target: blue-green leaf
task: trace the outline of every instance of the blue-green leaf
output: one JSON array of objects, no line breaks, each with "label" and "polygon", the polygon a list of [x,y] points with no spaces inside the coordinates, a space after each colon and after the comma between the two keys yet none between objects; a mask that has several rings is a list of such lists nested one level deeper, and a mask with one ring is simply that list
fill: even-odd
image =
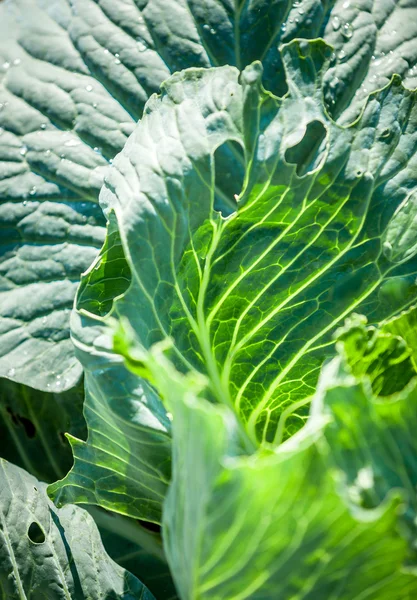
[{"label": "blue-green leaf", "polygon": [[25,600],[31,598],[50,600],[105,600],[154,600],[152,595],[139,580],[117,564],[107,555],[93,519],[86,511],[71,505],[58,511],[46,496],[45,485],[18,467],[0,459],[0,599],[5,600]]}]

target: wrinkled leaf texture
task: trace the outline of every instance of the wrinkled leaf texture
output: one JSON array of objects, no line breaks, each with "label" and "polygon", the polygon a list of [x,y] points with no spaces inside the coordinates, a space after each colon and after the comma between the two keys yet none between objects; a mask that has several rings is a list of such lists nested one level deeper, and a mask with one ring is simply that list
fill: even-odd
[{"label": "wrinkled leaf texture", "polygon": [[92,600],[153,600],[153,596],[134,576],[111,560],[106,553],[97,528],[92,517],[83,509],[71,505],[57,511],[46,495],[45,484],[41,483],[22,469],[0,459],[0,599],[5,600],[24,600],[28,598],[51,600],[71,600],[88,598]]},{"label": "wrinkled leaf texture", "polygon": [[[2,228],[0,275],[0,376],[42,391],[41,396],[28,388],[24,394],[34,413],[41,412],[40,402],[48,402],[54,415],[60,407],[56,394],[77,387],[81,372],[69,336],[68,318],[80,275],[90,264],[104,238],[104,220],[97,204],[98,193],[111,159],[122,149],[148,98],[172,72],[191,66],[205,67],[232,64],[241,69],[257,58],[263,61],[265,87],[282,96],[287,88],[278,46],[296,37],[323,37],[335,46],[334,61],[324,80],[325,100],[330,112],[343,123],[355,117],[369,92],[387,83],[394,71],[403,76],[408,87],[416,86],[416,5],[413,1],[362,0],[357,2],[305,0],[301,3],[284,0],[249,2],[182,0],[168,3],[163,0],[115,2],[111,0],[5,0],[0,7],[0,223]],[[219,155],[217,170],[219,181],[217,204],[233,202],[233,181],[227,178],[232,159],[226,151],[226,164]],[[2,446],[2,454],[24,466],[32,442],[20,436],[19,444]],[[123,277],[100,300],[100,310],[108,309],[114,296],[128,286],[130,274],[125,265]],[[78,418],[74,418],[67,429],[78,437],[84,437]],[[4,431],[13,429],[14,421],[6,415],[2,417]],[[45,432],[44,441],[61,427],[53,422]],[[6,386],[1,396],[20,393]],[[54,478],[57,469],[47,467],[48,478]],[[52,454],[54,446],[39,451]],[[233,162],[233,169],[240,172],[239,162]],[[135,401],[141,404],[140,392]]]},{"label": "wrinkled leaf texture", "polygon": [[[165,548],[173,574],[182,600],[195,600],[299,598],[303,600],[327,599],[412,600],[417,592],[417,570],[415,566],[416,516],[417,505],[415,490],[417,481],[415,428],[416,424],[417,383],[415,368],[395,393],[384,396],[374,392],[375,386],[384,393],[388,392],[394,378],[397,383],[415,360],[415,353],[399,334],[415,331],[416,308],[377,330],[365,327],[365,319],[354,317],[339,333],[339,356],[324,367],[306,427],[277,448],[260,450],[251,456],[242,455],[235,415],[227,408],[206,401],[207,382],[194,374],[180,375],[157,347],[147,356],[142,352],[142,371],[146,368],[173,414],[173,482],[169,490],[164,512]],[[138,359],[137,349],[127,350],[132,364]]]},{"label": "wrinkled leaf texture", "polygon": [[[109,172],[100,198],[109,220],[109,234],[103,252],[82,282],[73,319],[73,338],[86,373],[87,399],[85,409],[89,431],[87,443],[71,438],[76,463],[66,478],[49,488],[57,502],[91,502],[138,518],[158,520],[169,474],[169,421],[150,386],[126,371],[121,358],[110,352],[112,341],[106,330],[111,318],[127,318],[144,348],[172,336],[175,364],[180,370],[196,369],[209,376],[211,399],[227,405],[237,414],[249,447],[277,442],[282,434],[278,426],[281,415],[313,394],[322,364],[334,351],[332,333],[352,311],[364,312],[373,323],[384,320],[410,304],[416,298],[416,246],[412,234],[417,209],[415,191],[417,109],[416,94],[405,89],[397,76],[382,90],[372,94],[361,116],[347,127],[331,119],[322,100],[322,79],[326,78],[333,51],[321,40],[310,42],[294,41],[281,51],[290,91],[281,99],[262,89],[262,67],[256,62],[241,74],[232,67],[189,70],[175,75],[164,84],[162,96],[150,99],[143,118]],[[241,160],[245,172],[235,211],[227,217],[216,210],[216,156],[225,146],[231,154],[222,156],[223,166],[230,160],[231,183],[235,182],[234,161]],[[121,276],[120,259],[122,249],[132,274],[131,287],[115,301],[110,315],[97,309],[106,299],[109,286]],[[308,411],[303,407],[286,420],[285,438],[296,432],[304,422]],[[142,424],[141,437],[132,429],[134,422]],[[118,401],[131,396],[130,404]],[[130,409],[129,428],[124,424]]]}]

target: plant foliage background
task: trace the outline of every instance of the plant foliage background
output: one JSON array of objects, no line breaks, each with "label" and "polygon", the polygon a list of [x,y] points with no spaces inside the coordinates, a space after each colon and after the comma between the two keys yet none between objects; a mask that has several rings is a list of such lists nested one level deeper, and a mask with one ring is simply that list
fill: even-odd
[{"label": "plant foliage background", "polygon": [[416,470],[415,428],[417,219],[417,2],[413,0],[288,1],[284,0],[6,0],[0,4],[0,597],[6,598],[302,599],[412,600],[417,590],[415,550]]}]

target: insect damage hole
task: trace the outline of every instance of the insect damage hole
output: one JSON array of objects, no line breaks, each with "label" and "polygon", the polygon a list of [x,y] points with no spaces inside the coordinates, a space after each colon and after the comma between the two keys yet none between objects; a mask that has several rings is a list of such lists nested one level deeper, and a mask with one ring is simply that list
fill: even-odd
[{"label": "insect damage hole", "polygon": [[285,152],[285,160],[289,163],[296,165],[296,172],[299,177],[303,176],[317,168],[322,160],[324,155],[327,131],[323,124],[319,120],[314,120],[307,125],[304,135],[299,143],[289,148]]},{"label": "insect damage hole", "polygon": [[43,544],[46,538],[45,534],[43,530],[37,522],[32,522],[29,527],[27,533],[30,540],[35,544]]}]

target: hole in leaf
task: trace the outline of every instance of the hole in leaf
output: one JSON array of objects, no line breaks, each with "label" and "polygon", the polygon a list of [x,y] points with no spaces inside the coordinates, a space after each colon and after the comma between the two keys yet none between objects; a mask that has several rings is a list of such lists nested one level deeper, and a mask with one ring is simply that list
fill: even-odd
[{"label": "hole in leaf", "polygon": [[31,439],[35,437],[36,433],[36,428],[32,422],[28,419],[24,417],[18,416],[18,419],[23,426],[25,430],[27,437]]},{"label": "hole in leaf", "polygon": [[36,434],[36,428],[32,421],[24,417],[14,413],[10,407],[6,407],[6,411],[7,411],[14,425],[17,426],[22,425],[28,438],[33,439]]},{"label": "hole in leaf", "polygon": [[45,540],[45,534],[41,527],[40,527],[38,523],[34,522],[32,522],[28,529],[28,536],[31,541],[36,544],[42,544]]},{"label": "hole in leaf", "polygon": [[161,528],[158,524],[150,522],[140,520],[136,520],[143,528],[155,533],[159,533],[161,532]]},{"label": "hole in leaf", "polygon": [[325,142],[327,131],[323,124],[316,120],[311,122],[307,125],[305,133],[301,141],[295,145],[287,149],[285,153],[285,158],[287,162],[296,165],[296,172],[299,178],[314,170],[320,163],[323,157],[323,153],[325,149]]},{"label": "hole in leaf", "polygon": [[19,424],[18,418],[17,417],[8,405],[6,408],[7,413],[9,414],[12,421],[14,425],[18,426]]},{"label": "hole in leaf", "polygon": [[245,163],[243,151],[241,145],[234,141],[228,141],[217,148],[214,154],[215,176],[215,209],[221,212],[223,216],[228,216],[237,210],[237,204],[235,196],[240,194],[243,185],[245,169]]}]

